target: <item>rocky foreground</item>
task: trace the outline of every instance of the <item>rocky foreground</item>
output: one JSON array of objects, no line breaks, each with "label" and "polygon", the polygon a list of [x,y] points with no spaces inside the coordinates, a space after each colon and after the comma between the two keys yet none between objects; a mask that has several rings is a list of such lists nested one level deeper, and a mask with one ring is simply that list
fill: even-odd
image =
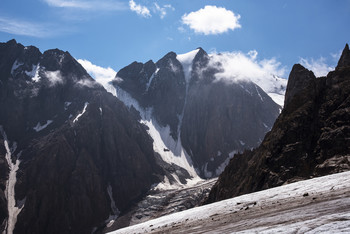
[{"label": "rocky foreground", "polygon": [[254,232],[265,233],[274,233],[278,232],[289,233],[309,233],[330,232],[334,233],[343,232],[350,232],[350,171],[298,182],[266,190],[229,199],[166,216],[113,232],[114,234],[121,233],[233,233],[250,233]]}]

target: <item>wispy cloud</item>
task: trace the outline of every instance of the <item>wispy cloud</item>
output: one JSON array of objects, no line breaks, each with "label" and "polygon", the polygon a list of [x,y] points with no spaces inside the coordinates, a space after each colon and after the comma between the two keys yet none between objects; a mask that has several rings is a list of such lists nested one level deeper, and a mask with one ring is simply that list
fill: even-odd
[{"label": "wispy cloud", "polygon": [[173,11],[176,9],[169,4],[163,5],[163,7],[160,6],[156,3],[154,3],[154,7],[153,10],[154,12],[159,14],[160,18],[162,19],[166,16],[167,12],[167,10],[171,10]]},{"label": "wispy cloud", "polygon": [[152,16],[149,9],[145,6],[139,5],[141,4],[136,4],[135,1],[131,0],[129,2],[129,4],[130,10],[135,12],[139,15],[145,18],[148,18]]},{"label": "wispy cloud", "polygon": [[57,28],[53,31],[51,26],[47,24],[31,22],[17,19],[13,18],[9,18],[3,17],[0,16],[0,31],[12,34],[43,38],[44,37],[48,37],[56,35],[61,30],[57,30]]},{"label": "wispy cloud", "polygon": [[[329,65],[326,63],[326,59],[323,57],[321,57],[317,59],[310,58],[312,59],[302,58],[301,57],[299,63],[308,69],[313,71],[316,77],[326,76],[329,72],[335,69],[336,68]],[[336,54],[335,56],[337,56]]]},{"label": "wispy cloud", "polygon": [[241,28],[239,21],[240,15],[236,14],[233,12],[222,7],[212,6],[207,5],[203,8],[197,11],[186,14],[182,16],[182,23],[189,26],[195,33],[207,35],[214,34],[220,34],[237,28]]},{"label": "wispy cloud", "polygon": [[331,56],[335,62],[338,62],[339,58],[340,59],[342,52],[342,50],[339,50],[339,51],[335,53],[331,53]]},{"label": "wispy cloud", "polygon": [[112,11],[125,10],[127,9],[127,5],[123,2],[110,0],[102,0],[98,1],[94,0],[90,1],[86,1],[72,0],[73,1],[65,0],[42,0],[45,2],[50,6],[55,7],[62,8],[77,9],[81,10],[98,11]]}]

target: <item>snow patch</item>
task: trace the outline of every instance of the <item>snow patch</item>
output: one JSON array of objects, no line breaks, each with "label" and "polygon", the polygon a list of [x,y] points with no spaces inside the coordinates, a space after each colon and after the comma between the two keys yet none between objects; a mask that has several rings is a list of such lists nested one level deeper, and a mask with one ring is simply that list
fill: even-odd
[{"label": "snow patch", "polygon": [[257,85],[254,85],[257,93],[260,98],[262,102],[264,101],[259,91],[258,90]]},{"label": "snow patch", "polygon": [[35,127],[32,128],[37,132],[38,132],[44,129],[50,124],[54,121],[52,120],[47,120],[45,124],[43,125],[39,124],[41,123],[39,121]]},{"label": "snow patch", "polygon": [[89,103],[87,102],[85,102],[84,107],[81,113],[79,113],[73,121],[73,123],[77,122],[82,115],[86,112],[86,109]]},{"label": "snow patch", "polygon": [[100,113],[101,117],[103,112],[101,107],[99,107],[99,108]]},{"label": "snow patch", "polygon": [[180,54],[176,56],[176,59],[182,64],[185,77],[186,81],[186,83],[189,83],[190,81],[192,69],[192,64],[195,57],[199,51],[199,49],[195,49],[197,50],[194,50],[184,54]]},{"label": "snow patch", "polygon": [[246,145],[244,144],[246,143],[241,140],[239,140],[239,141],[242,146]]},{"label": "snow patch", "polygon": [[38,65],[34,65],[33,63],[32,68],[32,70],[30,71],[25,71],[25,74],[30,77],[33,78],[35,76],[37,69]]},{"label": "snow patch", "polygon": [[19,168],[20,161],[19,158],[20,154],[18,154],[15,163],[12,162],[12,155],[15,151],[18,145],[14,142],[12,147],[10,150],[9,142],[6,134],[2,126],[0,124],[0,132],[3,138],[6,151],[5,158],[9,167],[9,171],[8,180],[6,181],[5,194],[6,200],[7,198],[8,217],[4,232],[2,233],[8,234],[12,234],[16,224],[18,215],[24,207],[25,200],[22,200],[20,206],[16,206],[15,193],[15,187],[17,178],[16,177],[17,172]]},{"label": "snow patch", "polygon": [[111,185],[109,184],[107,188],[107,192],[111,202],[111,209],[112,213],[110,214],[108,218],[105,222],[107,226],[108,227],[112,226],[114,222],[118,217],[120,213],[120,212],[116,206],[115,201],[113,198],[112,189]]},{"label": "snow patch", "polygon": [[11,69],[11,75],[13,76],[16,69],[24,64],[25,63],[21,63],[16,60],[13,65]]},{"label": "snow patch", "polygon": [[285,97],[284,94],[272,93],[267,93],[272,99],[273,101],[282,107],[284,106],[284,101]]},{"label": "snow patch", "polygon": [[158,68],[156,68],[156,70],[151,76],[146,86],[146,92],[147,92],[153,80],[155,75],[159,72],[160,69]]},{"label": "snow patch", "polygon": [[32,77],[32,81],[36,82],[40,82],[39,81],[41,78],[39,74],[40,66],[40,64],[38,64],[35,69],[35,72],[32,71],[33,74],[34,72],[34,76]]},{"label": "snow patch", "polygon": [[215,171],[216,175],[219,176],[224,170],[229,163],[230,161],[234,156],[234,154],[238,153],[238,151],[233,151],[229,153],[229,157],[225,159],[225,160],[222,164],[221,163]]}]

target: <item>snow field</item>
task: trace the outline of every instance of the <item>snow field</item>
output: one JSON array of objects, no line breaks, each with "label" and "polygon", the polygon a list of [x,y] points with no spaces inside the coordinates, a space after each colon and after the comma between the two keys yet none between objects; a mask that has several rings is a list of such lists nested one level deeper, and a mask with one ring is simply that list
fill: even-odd
[{"label": "snow field", "polygon": [[289,233],[304,233],[333,232],[350,231],[350,171],[298,182],[278,187],[225,200],[162,217],[112,232],[113,234],[122,233],[147,233],[156,232],[179,233],[241,233],[274,233],[278,232]]}]

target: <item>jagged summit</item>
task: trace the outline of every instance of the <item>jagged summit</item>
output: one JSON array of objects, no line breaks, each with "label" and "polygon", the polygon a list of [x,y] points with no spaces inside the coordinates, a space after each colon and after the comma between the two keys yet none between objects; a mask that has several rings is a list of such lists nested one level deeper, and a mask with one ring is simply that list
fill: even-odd
[{"label": "jagged summit", "polygon": [[301,92],[306,88],[307,88],[310,83],[316,78],[312,71],[309,70],[299,64],[295,64],[292,69],[289,76],[285,95],[285,99],[284,106],[286,106],[295,95]]},{"label": "jagged summit", "polygon": [[338,62],[338,64],[336,68],[337,70],[345,67],[350,66],[350,53],[349,46],[350,45],[346,44],[341,56]]},{"label": "jagged summit", "polygon": [[18,44],[16,40],[14,39],[12,39],[8,41],[7,40],[6,44],[13,45],[14,45]]},{"label": "jagged summit", "polygon": [[[170,156],[174,158],[185,155],[186,165],[193,165],[200,176],[206,178],[218,176],[234,153],[238,151],[256,146],[271,127],[279,112],[279,106],[257,85],[251,82],[228,84],[220,81],[215,82],[216,74],[220,69],[209,63],[210,57],[201,47],[183,54],[168,53],[154,64],[149,62],[145,63],[133,63],[117,72],[118,82],[113,82],[117,91],[117,96],[123,99],[125,103],[136,102],[139,107],[148,110],[148,117],[142,121],[149,123],[150,132],[156,139],[154,144],[165,145],[166,147],[154,146],[160,149],[158,153],[168,160]],[[160,132],[161,139],[156,135],[156,131]],[[157,129],[153,130],[153,124],[157,125]],[[125,92],[130,95],[126,98]]]},{"label": "jagged summit", "polygon": [[293,67],[288,82],[286,97],[286,105],[277,119],[271,131],[267,133],[263,141],[257,149],[247,151],[242,154],[236,154],[224,171],[211,191],[207,202],[212,202],[281,185],[287,183],[319,176],[350,170],[350,115],[349,111],[350,105],[350,65],[347,61],[349,50],[347,45],[336,70],[331,72],[325,77],[315,78],[314,74],[298,64]]}]

